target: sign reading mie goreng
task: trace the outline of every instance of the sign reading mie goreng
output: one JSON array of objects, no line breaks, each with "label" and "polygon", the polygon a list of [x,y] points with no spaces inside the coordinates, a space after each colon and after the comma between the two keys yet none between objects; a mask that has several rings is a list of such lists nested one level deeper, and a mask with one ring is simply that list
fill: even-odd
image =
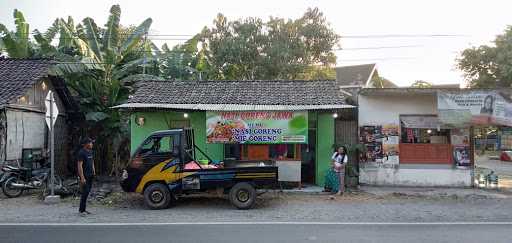
[{"label": "sign reading mie goreng", "polygon": [[308,135],[308,115],[306,111],[290,112],[292,111],[272,111],[268,112],[260,111],[254,112],[206,112],[207,143],[229,143],[252,144],[268,144],[291,143],[307,143]]}]

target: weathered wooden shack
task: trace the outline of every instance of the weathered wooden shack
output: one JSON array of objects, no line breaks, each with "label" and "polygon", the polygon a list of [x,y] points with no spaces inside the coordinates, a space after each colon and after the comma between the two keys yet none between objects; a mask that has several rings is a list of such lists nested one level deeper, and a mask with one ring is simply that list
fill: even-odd
[{"label": "weathered wooden shack", "polygon": [[55,126],[55,148],[56,168],[59,173],[67,173],[66,169],[72,150],[70,146],[71,142],[70,130],[74,121],[79,117],[78,108],[65,84],[64,79],[49,74],[50,69],[54,63],[48,60],[34,59],[14,59],[0,58],[0,164],[21,162],[23,149],[30,149],[39,150],[46,154],[49,148],[49,130],[45,122],[45,99],[49,91],[53,91],[59,113]]}]

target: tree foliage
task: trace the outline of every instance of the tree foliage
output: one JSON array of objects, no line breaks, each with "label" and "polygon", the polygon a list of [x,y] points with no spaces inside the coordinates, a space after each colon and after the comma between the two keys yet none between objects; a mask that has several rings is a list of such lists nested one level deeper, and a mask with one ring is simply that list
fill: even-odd
[{"label": "tree foliage", "polygon": [[316,8],[307,10],[303,16],[295,20],[278,18],[271,18],[266,22],[259,18],[248,18],[231,21],[221,14],[217,15],[213,27],[205,29],[185,44],[173,48],[167,57],[164,71],[167,77],[181,79],[189,79],[201,73],[204,78],[224,80],[283,79],[326,79],[335,77],[333,66],[336,62],[336,57],[332,49],[337,47],[340,38],[329,25],[321,12]]},{"label": "tree foliage", "polygon": [[8,30],[4,24],[0,24],[0,54],[5,51],[9,57],[16,58],[26,58],[34,56],[34,50],[30,41],[29,25],[25,19],[23,14],[16,9],[13,11],[13,15],[16,29],[13,31]]},{"label": "tree foliage", "polygon": [[267,79],[332,79],[336,76],[333,66],[337,61],[333,49],[339,46],[340,36],[336,34],[318,9],[309,9],[298,19],[271,18],[267,21],[257,18],[245,18],[231,21],[221,14],[217,16],[212,27],[206,27],[186,42],[171,48],[167,44],[158,49],[155,44],[144,38],[152,23],[151,17],[136,26],[120,26],[121,10],[120,5],[112,5],[107,21],[102,27],[89,17],[77,22],[71,17],[55,19],[50,27],[45,31],[34,30],[31,35],[28,24],[21,12],[14,10],[15,30],[11,31],[0,23],[0,53],[12,58],[34,58],[43,57],[55,60],[58,64],[51,70],[52,74],[62,76],[79,102],[86,119],[87,136],[97,137],[100,158],[109,162],[113,162],[112,171],[117,172],[120,160],[119,156],[120,150],[127,141],[127,125],[119,111],[111,108],[124,102],[133,91],[133,84],[139,80],[150,79],[177,79],[186,80],[209,79],[232,80]]},{"label": "tree foliage", "polygon": [[127,123],[122,121],[122,117],[118,110],[111,107],[124,103],[132,91],[132,85],[140,79],[159,79],[159,77],[141,73],[148,65],[148,70],[159,74],[159,70],[155,71],[148,64],[155,60],[153,51],[158,51],[154,44],[143,39],[152,24],[150,17],[137,26],[124,27],[120,26],[121,9],[119,5],[112,5],[106,25],[102,27],[98,26],[93,19],[88,17],[76,24],[72,17],[65,19],[57,18],[45,32],[33,30],[33,39],[30,38],[29,26],[21,12],[14,10],[16,31],[8,31],[5,26],[0,24],[0,47],[10,58],[27,58],[42,57],[54,59],[56,63],[50,74],[59,75],[65,78],[67,84],[78,99],[81,110],[85,114],[87,135],[97,138],[100,158],[110,162],[114,161],[112,171],[117,172],[115,161],[119,162],[119,151],[127,139]]},{"label": "tree foliage", "polygon": [[473,47],[463,51],[457,65],[459,69],[463,71],[465,77],[469,83],[470,87],[483,88],[508,87],[512,87],[512,26],[508,26],[505,30],[503,34],[497,36],[494,41],[494,45],[482,45],[478,47]]},{"label": "tree foliage", "polygon": [[414,82],[411,86],[411,87],[416,88],[431,88],[433,86],[431,82],[420,80],[418,80]]},{"label": "tree foliage", "polygon": [[[136,27],[126,29],[120,26],[121,10],[119,4],[111,7],[108,20],[104,27],[99,27],[92,18],[87,17],[78,26],[72,26],[72,21],[65,22],[58,19],[61,40],[72,40],[72,43],[64,43],[61,47],[72,48],[71,54],[58,53],[57,57],[68,61],[59,63],[53,71],[67,78],[68,85],[81,97],[80,102],[82,110],[85,114],[92,135],[97,136],[105,149],[106,156],[117,155],[122,142],[127,136],[127,125],[121,121],[121,116],[118,110],[111,108],[127,100],[128,96],[132,90],[131,85],[141,78],[154,79],[149,75],[141,75],[141,67],[147,60],[144,53],[151,52],[152,45],[144,40],[144,36],[150,28],[152,21],[149,17]],[[119,168],[114,168],[114,173]]]}]

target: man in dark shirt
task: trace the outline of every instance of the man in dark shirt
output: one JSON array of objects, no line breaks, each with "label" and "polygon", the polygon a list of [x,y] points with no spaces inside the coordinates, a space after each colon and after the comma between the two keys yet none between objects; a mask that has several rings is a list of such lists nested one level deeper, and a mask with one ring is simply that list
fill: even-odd
[{"label": "man in dark shirt", "polygon": [[83,216],[91,213],[86,210],[86,206],[87,198],[89,194],[92,187],[92,183],[95,173],[95,169],[94,165],[92,147],[93,149],[93,139],[87,138],[82,141],[82,147],[78,154],[78,165],[77,167],[78,171],[78,175],[80,179],[80,184],[82,188],[82,192],[80,202],[79,213]]}]

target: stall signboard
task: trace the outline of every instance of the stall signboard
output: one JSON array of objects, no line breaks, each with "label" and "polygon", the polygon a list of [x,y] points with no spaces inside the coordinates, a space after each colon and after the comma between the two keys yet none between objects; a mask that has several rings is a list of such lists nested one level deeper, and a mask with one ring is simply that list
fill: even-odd
[{"label": "stall signboard", "polygon": [[364,126],[360,127],[360,142],[365,145],[366,149],[366,153],[362,155],[361,161],[366,162],[373,162],[378,164],[387,165],[399,165],[399,144],[400,140],[399,131],[399,126],[394,124],[387,124],[382,126]]},{"label": "stall signboard", "polygon": [[307,143],[308,139],[308,116],[307,111],[266,111],[244,112],[228,111],[230,112],[206,112],[207,143],[257,144],[277,144],[286,143],[290,144],[297,143]]},{"label": "stall signboard", "polygon": [[497,125],[512,126],[512,104],[508,102],[496,91],[461,91],[451,92],[439,91],[437,96],[438,102],[438,113],[439,119],[442,123],[457,126],[466,125],[464,126],[475,125]]},{"label": "stall signboard", "polygon": [[451,142],[453,149],[453,160],[457,166],[471,166],[470,156],[469,135],[469,129],[451,129]]}]

